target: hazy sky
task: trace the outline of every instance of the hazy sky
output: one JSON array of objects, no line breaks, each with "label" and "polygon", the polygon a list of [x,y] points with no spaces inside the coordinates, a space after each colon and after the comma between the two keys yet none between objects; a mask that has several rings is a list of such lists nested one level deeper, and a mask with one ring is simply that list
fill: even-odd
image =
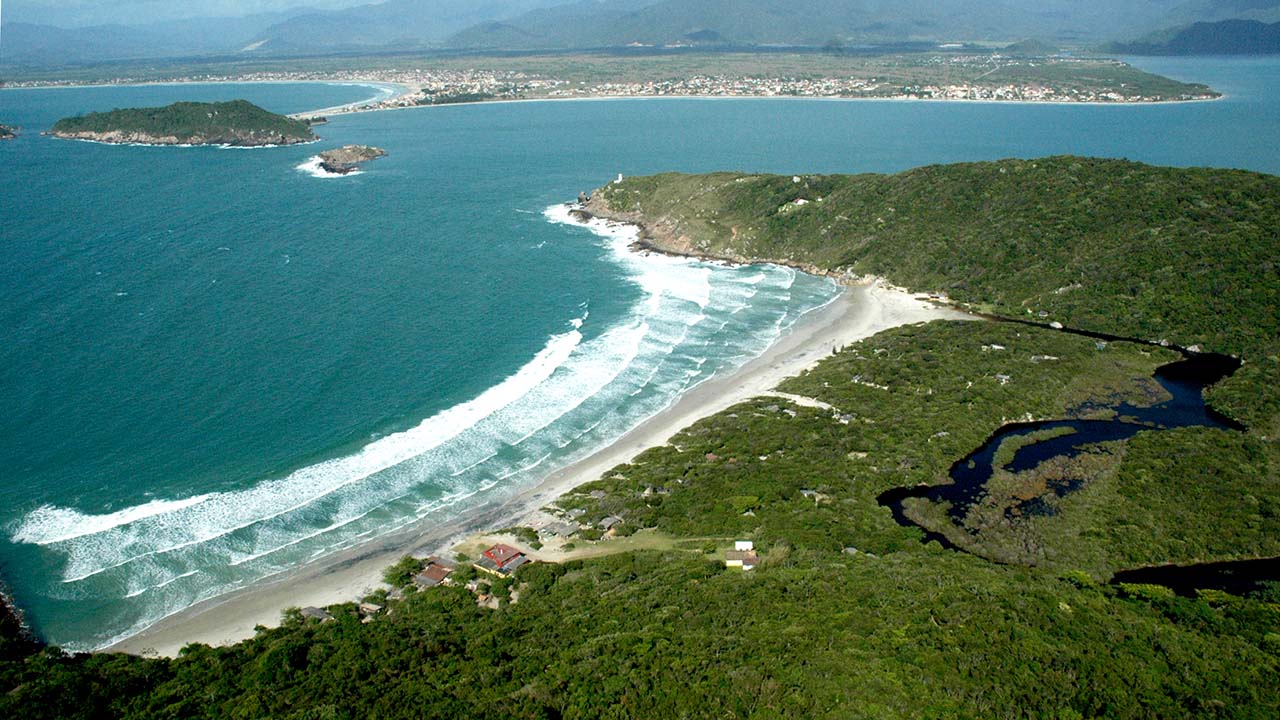
[{"label": "hazy sky", "polygon": [[375,3],[380,0],[0,0],[0,16],[4,21],[39,23],[71,27],[75,26],[118,23],[133,24],[184,18],[224,16],[240,16],[253,13],[279,11],[296,7],[328,9]]}]

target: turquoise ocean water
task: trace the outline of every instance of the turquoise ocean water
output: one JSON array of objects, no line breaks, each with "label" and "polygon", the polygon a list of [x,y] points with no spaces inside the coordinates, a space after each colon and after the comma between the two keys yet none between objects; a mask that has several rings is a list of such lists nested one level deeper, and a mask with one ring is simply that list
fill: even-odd
[{"label": "turquoise ocean water", "polygon": [[[478,105],[342,116],[322,128],[317,145],[266,149],[112,147],[39,137],[59,116],[116,107],[244,97],[281,113],[330,106],[374,95],[369,87],[308,84],[127,87],[0,91],[0,122],[23,126],[24,134],[0,151],[0,570],[38,632],[73,648],[97,647],[195,602],[415,522],[436,522],[531,486],[548,473],[614,439],[691,387],[758,354],[800,317],[835,296],[831,282],[775,267],[731,268],[628,254],[625,236],[569,224],[559,204],[620,174],[729,169],[791,173],[893,171],[931,163],[1068,153],[1124,157],[1162,164],[1231,166],[1280,173],[1280,60],[1140,60],[1154,71],[1213,84],[1231,95],[1225,101],[1175,106],[1098,107],[765,100],[649,100]],[[319,178],[304,169],[316,151],[346,143],[376,144],[391,153],[359,175]]]}]

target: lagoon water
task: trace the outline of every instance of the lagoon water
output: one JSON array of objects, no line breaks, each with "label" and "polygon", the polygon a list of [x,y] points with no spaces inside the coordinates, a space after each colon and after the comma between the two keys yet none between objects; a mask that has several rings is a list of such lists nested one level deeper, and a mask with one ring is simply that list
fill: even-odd
[{"label": "lagoon water", "polygon": [[[441,522],[474,505],[507,497],[615,438],[697,383],[760,353],[802,315],[832,299],[832,283],[777,267],[727,268],[627,253],[620,239],[569,224],[559,204],[620,174],[731,169],[788,173],[894,171],[923,164],[1066,153],[1127,157],[1161,164],[1231,166],[1280,173],[1280,61],[1197,59],[1140,61],[1145,68],[1225,89],[1224,101],[1173,106],[1103,107],[757,100],[644,100],[477,105],[341,116],[321,128],[318,145],[253,150],[120,147],[54,140],[37,135],[60,117],[94,109],[242,97],[283,113],[330,106],[373,95],[369,87],[309,84],[126,87],[0,91],[0,122],[22,126],[25,133],[0,151],[0,499],[0,573],[38,632],[71,648],[97,647],[201,600],[414,522]],[[318,150],[348,143],[375,144],[391,153],[356,176],[321,179],[299,168]]]}]

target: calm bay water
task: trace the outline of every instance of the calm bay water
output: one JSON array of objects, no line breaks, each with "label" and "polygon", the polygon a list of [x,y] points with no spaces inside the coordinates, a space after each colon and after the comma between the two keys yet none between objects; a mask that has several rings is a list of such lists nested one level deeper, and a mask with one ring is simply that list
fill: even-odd
[{"label": "calm bay water", "polygon": [[[893,171],[930,163],[1069,153],[1126,157],[1160,164],[1232,166],[1280,173],[1280,64],[1277,60],[1141,60],[1151,70],[1211,84],[1231,94],[1224,101],[1173,106],[1098,107],[760,100],[650,100],[460,106],[339,117],[319,130],[325,141],[313,146],[250,150],[113,147],[53,140],[36,134],[64,115],[113,107],[241,97],[285,113],[369,97],[369,87],[310,85],[170,86],[1,91],[0,122],[22,125],[25,135],[0,147],[0,334],[0,572],[39,631],[53,641],[90,648],[195,602],[409,522],[442,520],[470,506],[527,488],[550,470],[605,444],[691,386],[760,352],[802,314],[833,297],[831,283],[777,267],[729,268],[626,254],[620,239],[567,224],[554,206],[618,174],[735,169],[791,173]],[[320,179],[297,169],[318,150],[358,141],[390,151],[361,175]]]}]

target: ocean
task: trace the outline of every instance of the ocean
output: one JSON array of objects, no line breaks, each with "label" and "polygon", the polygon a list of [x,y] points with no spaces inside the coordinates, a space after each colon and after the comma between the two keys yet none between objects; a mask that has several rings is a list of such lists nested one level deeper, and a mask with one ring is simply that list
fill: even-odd
[{"label": "ocean", "polygon": [[[1280,62],[1275,59],[1137,60],[1150,70],[1210,84],[1229,94],[1223,101],[1181,105],[1106,107],[807,100],[614,100],[454,106],[334,117],[315,145],[257,149],[119,147],[58,140],[38,135],[60,117],[90,110],[241,97],[283,113],[353,102],[382,92],[367,86],[298,83],[0,90],[0,122],[23,127],[20,138],[0,144],[0,417],[0,573],[37,633],[71,649],[99,648],[195,603],[415,523],[443,523],[472,507],[510,497],[557,469],[609,443],[695,385],[757,356],[801,317],[836,297],[833,282],[776,266],[728,267],[627,252],[625,231],[571,222],[562,204],[616,176],[668,171],[885,172],[934,163],[1070,153],[1122,157],[1169,165],[1216,165],[1280,173]],[[318,178],[307,165],[317,151],[347,143],[375,144],[390,153],[351,177]]]}]

